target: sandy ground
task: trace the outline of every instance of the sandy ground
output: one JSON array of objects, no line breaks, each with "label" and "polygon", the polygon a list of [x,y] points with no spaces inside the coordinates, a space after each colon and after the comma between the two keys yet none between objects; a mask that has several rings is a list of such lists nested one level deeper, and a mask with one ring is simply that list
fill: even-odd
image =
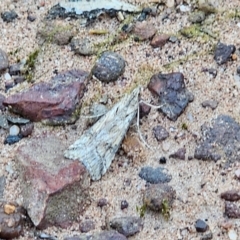
[{"label": "sandy ground", "polygon": [[[106,220],[118,216],[137,216],[136,206],[142,206],[142,195],[145,188],[145,181],[137,177],[141,167],[148,165],[155,167],[159,166],[159,158],[170,154],[181,147],[185,147],[187,151],[187,156],[192,156],[196,145],[194,134],[199,139],[201,135],[200,128],[203,123],[221,114],[228,114],[240,122],[239,89],[236,85],[234,78],[239,61],[239,52],[237,51],[238,59],[223,66],[218,66],[209,52],[218,40],[214,39],[204,42],[201,38],[187,39],[180,36],[180,44],[167,43],[162,49],[153,49],[148,42],[136,42],[130,40],[116,46],[115,51],[119,53],[125,58],[127,65],[123,76],[115,83],[103,84],[93,79],[88,86],[88,91],[84,98],[85,105],[89,105],[104,94],[108,94],[109,106],[120,98],[125,91],[136,84],[146,86],[151,75],[160,71],[166,73],[178,70],[184,74],[186,86],[195,96],[194,100],[176,122],[172,122],[153,109],[149,116],[141,121],[141,131],[148,136],[148,143],[157,150],[152,151],[144,147],[145,157],[141,160],[137,157],[129,159],[120,151],[107,174],[100,181],[91,183],[91,192],[92,204],[80,219],[92,219],[96,227],[94,231],[100,231]],[[227,232],[218,225],[224,220],[224,202],[219,196],[221,192],[239,187],[239,182],[234,177],[234,171],[240,166],[238,162],[229,169],[222,169],[222,162],[205,162],[194,159],[190,161],[167,159],[166,167],[172,175],[171,185],[176,191],[177,198],[174,203],[169,221],[165,221],[161,215],[148,211],[143,218],[144,226],[143,231],[128,239],[200,239],[201,235],[195,232],[194,223],[198,218],[206,220],[213,235],[213,239],[228,239]],[[45,0],[22,0],[14,1],[0,1],[0,11],[14,9],[20,17],[12,23],[5,23],[0,18],[0,47],[8,53],[20,49],[16,55],[9,55],[10,63],[15,63],[17,58],[21,59],[25,58],[35,49],[39,48],[36,33],[39,25],[50,7],[59,2],[55,0],[46,1],[44,6],[37,8],[43,4]],[[36,64],[35,81],[47,81],[54,75],[53,70],[63,71],[78,68],[88,71],[93,65],[97,56],[83,57],[74,55],[69,46],[58,46],[54,44],[49,44],[42,47]],[[219,9],[222,11],[209,26],[213,31],[219,34],[219,40],[227,44],[234,44],[238,50],[240,44],[240,29],[237,25],[240,20],[227,17],[224,13],[232,11],[239,6],[239,0],[227,1],[219,0]],[[23,140],[16,144],[11,146],[0,144],[0,175],[5,175],[7,180],[4,199],[9,200],[16,200],[21,204],[22,198],[18,184],[18,174],[14,171],[10,173],[6,170],[10,167],[14,170],[14,160],[15,151],[21,144],[26,144],[28,140]],[[184,26],[190,25],[187,19],[189,13],[173,12],[168,19],[162,23],[161,16],[149,17],[149,21],[153,23],[159,32],[175,35]],[[86,127],[86,121],[83,117],[76,122],[77,129],[73,130],[71,126],[63,127],[44,127],[40,123],[36,124],[33,136],[41,135],[43,131],[52,132],[71,144],[78,138]],[[64,21],[76,28],[79,36],[85,36],[100,41],[107,36],[88,36],[89,29],[108,29],[112,32],[117,30],[119,23],[116,19],[105,18],[101,21],[97,21],[87,28],[79,26],[77,21],[59,20]],[[77,222],[69,229],[48,228],[44,231],[62,240],[65,236],[79,234]],[[162,144],[158,144],[152,134],[152,128],[158,124],[164,126],[170,133],[170,137]],[[202,108],[201,101],[212,99],[219,101],[218,108],[214,110]],[[169,70],[162,66],[192,54],[196,54],[182,64],[174,64]],[[20,87],[16,87],[8,92],[4,93],[3,75],[0,87],[1,92],[7,95],[12,93],[23,87],[28,87],[30,83],[23,83]],[[240,240],[240,220],[230,219],[232,225]],[[203,73],[202,68],[217,68],[218,72],[216,79],[207,73]],[[97,207],[97,200],[105,197],[109,202],[108,206],[102,209]],[[142,96],[148,102],[157,103],[145,87]],[[18,239],[33,239],[33,229],[25,229],[24,236]],[[27,17],[27,10],[37,17],[35,22],[28,22]],[[128,208],[122,211],[120,207],[121,200],[127,200],[129,204]],[[4,141],[7,132],[0,130],[0,143]],[[148,0],[128,1],[134,4],[147,4]],[[188,125],[188,131],[184,131],[181,127],[184,122]],[[131,179],[131,185],[126,185],[127,179]],[[177,140],[173,139],[176,135],[180,136]],[[132,128],[131,133],[137,132]],[[119,161],[125,163],[119,165]]]}]

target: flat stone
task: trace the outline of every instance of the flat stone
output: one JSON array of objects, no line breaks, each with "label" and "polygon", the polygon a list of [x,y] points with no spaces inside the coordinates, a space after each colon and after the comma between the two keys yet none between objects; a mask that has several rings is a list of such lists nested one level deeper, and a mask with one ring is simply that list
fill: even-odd
[{"label": "flat stone", "polygon": [[127,237],[133,236],[134,235],[140,231],[143,226],[143,223],[141,218],[137,217],[115,217],[117,218],[113,218],[110,222],[110,227],[116,230],[120,233]]},{"label": "flat stone", "polygon": [[159,105],[161,105],[161,108],[159,110],[171,120],[176,121],[179,116],[180,116],[191,100],[192,97],[185,87],[184,78],[183,74],[179,72],[175,72],[173,73],[165,74],[159,73],[152,76],[148,85],[148,89],[150,90],[152,94],[157,95],[159,98]]},{"label": "flat stone", "polygon": [[109,230],[111,231],[105,231],[98,233],[97,233],[93,235],[85,235],[69,237],[64,238],[64,240],[127,240],[127,238],[123,235],[113,230]]},{"label": "flat stone", "polygon": [[155,184],[160,183],[164,183],[169,182],[172,178],[173,177],[169,174],[168,174],[166,169],[161,167],[153,168],[148,166],[146,167],[141,168],[141,170],[139,174],[139,177],[145,180],[150,183]]},{"label": "flat stone", "polygon": [[215,50],[214,56],[214,60],[220,65],[225,63],[230,60],[231,60],[231,55],[235,52],[236,48],[234,45],[227,45],[220,42],[218,42],[218,43]]},{"label": "flat stone", "polygon": [[[11,239],[20,237],[20,236],[23,231],[24,217],[25,213],[23,208],[18,206],[17,204],[2,202],[0,204],[0,230],[1,228],[0,234],[0,238],[3,239]],[[6,206],[12,207],[12,211],[7,211]]]},{"label": "flat stone", "polygon": [[202,133],[202,140],[195,149],[194,157],[197,159],[218,161],[220,159],[227,159],[226,165],[236,161],[240,161],[239,146],[240,148],[240,125],[231,117],[227,115],[219,115],[217,118],[212,120],[210,124],[206,124],[202,125],[201,129]]},{"label": "flat stone", "polygon": [[88,73],[84,71],[80,70],[72,70],[65,72],[61,73],[52,78],[49,83],[42,82],[34,85],[28,89],[22,92],[14,94],[6,98],[3,103],[6,106],[11,106],[12,111],[19,114],[28,119],[32,121],[38,121],[45,120],[49,123],[55,125],[65,123],[72,123],[76,121],[77,117],[76,111],[80,108],[80,100],[84,94],[85,86],[84,82],[87,79]]},{"label": "flat stone", "polygon": [[169,136],[169,134],[165,128],[159,125],[157,126],[155,126],[152,131],[153,131],[153,133],[155,137],[157,140],[158,141],[162,141],[168,138]]},{"label": "flat stone", "polygon": [[202,11],[196,11],[198,12],[194,12],[191,14],[190,15],[188,19],[191,23],[200,23],[205,20],[206,17],[204,12]]},{"label": "flat stone", "polygon": [[125,69],[125,61],[121,55],[117,53],[109,51],[105,51],[107,52],[103,52],[100,57],[96,62],[92,69],[92,73],[94,77],[103,82],[109,82],[116,81],[123,73]]},{"label": "flat stone", "polygon": [[240,200],[240,190],[237,190],[233,189],[233,190],[226,191],[222,193],[221,194],[221,198],[222,198],[228,201],[236,201]]},{"label": "flat stone", "polygon": [[240,210],[239,206],[238,206],[234,203],[229,201],[225,201],[225,215],[226,213],[227,217],[232,218],[240,218]]},{"label": "flat stone", "polygon": [[172,205],[175,198],[176,198],[176,193],[174,189],[173,191],[173,188],[166,184],[152,184],[145,190],[143,198],[143,203],[152,210],[155,211],[162,211],[164,207],[164,204],[171,208]]},{"label": "flat stone", "polygon": [[63,227],[68,227],[73,221],[77,221],[80,215],[88,204],[88,188],[90,184],[90,178],[84,166],[78,161],[71,161],[64,158],[63,153],[66,148],[62,140],[50,135],[42,135],[42,136],[34,138],[18,149],[16,155],[17,170],[19,173],[20,186],[23,197],[23,205],[27,211],[29,216],[36,227],[42,229],[52,225]]},{"label": "flat stone", "polygon": [[151,46],[155,48],[159,47],[163,47],[167,42],[170,36],[166,34],[156,34],[153,38],[150,43]]},{"label": "flat stone", "polygon": [[5,51],[1,49],[0,50],[0,72],[4,71],[8,68],[9,64],[8,57]]},{"label": "flat stone", "polygon": [[86,220],[82,222],[81,222],[79,226],[79,230],[83,233],[86,233],[94,229],[95,229],[95,225],[93,221],[91,220]]},{"label": "flat stone", "polygon": [[72,38],[70,45],[72,51],[76,54],[82,55],[85,56],[93,55],[93,54],[97,53],[97,49],[95,49],[94,44],[95,43],[91,42],[88,38],[78,39],[80,38]]},{"label": "flat stone", "polygon": [[133,30],[133,34],[134,33],[136,39],[141,41],[150,39],[151,38],[155,35],[156,31],[156,29],[153,24],[146,21],[140,22],[138,21],[135,25],[135,26]]}]

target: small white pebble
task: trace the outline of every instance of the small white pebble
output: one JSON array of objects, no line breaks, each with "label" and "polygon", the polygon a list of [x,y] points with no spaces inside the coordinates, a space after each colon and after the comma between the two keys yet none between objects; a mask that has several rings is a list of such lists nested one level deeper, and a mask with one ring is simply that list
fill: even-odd
[{"label": "small white pebble", "polygon": [[4,79],[7,81],[11,80],[11,75],[9,73],[5,73],[4,75]]},{"label": "small white pebble", "polygon": [[16,125],[14,125],[10,127],[9,131],[9,135],[14,136],[18,135],[20,131],[19,127]]},{"label": "small white pebble", "polygon": [[235,171],[235,175],[239,180],[240,178],[240,168]]},{"label": "small white pebble", "polygon": [[232,229],[231,228],[228,232],[229,239],[232,240],[237,240],[237,236],[238,237],[236,232]]},{"label": "small white pebble", "polygon": [[238,25],[237,26],[240,28],[240,22],[236,24]]},{"label": "small white pebble", "polygon": [[189,12],[190,11],[190,7],[186,5],[180,5],[179,9],[180,9],[181,12]]}]

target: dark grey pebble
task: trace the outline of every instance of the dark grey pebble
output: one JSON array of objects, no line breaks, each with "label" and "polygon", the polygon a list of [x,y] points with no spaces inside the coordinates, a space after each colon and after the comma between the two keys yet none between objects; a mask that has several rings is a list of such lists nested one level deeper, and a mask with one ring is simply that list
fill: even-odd
[{"label": "dark grey pebble", "polygon": [[104,82],[108,82],[115,81],[119,78],[120,75],[122,75],[125,69],[125,61],[122,56],[117,53],[109,51],[105,51],[107,52],[103,52],[100,57],[96,62],[92,70],[92,74],[99,80]]},{"label": "dark grey pebble", "polygon": [[205,221],[204,221],[200,219],[198,219],[195,224],[196,231],[199,232],[203,232],[207,231],[209,227],[208,226]]},{"label": "dark grey pebble", "polygon": [[128,208],[128,202],[126,200],[122,200],[121,203],[121,210],[122,210],[126,208]]},{"label": "dark grey pebble", "polygon": [[3,20],[4,21],[9,23],[10,22],[14,21],[14,18],[15,20],[18,16],[17,14],[13,9],[12,11],[8,11],[1,13],[1,17]]},{"label": "dark grey pebble", "polygon": [[20,128],[20,133],[23,137],[27,137],[27,136],[31,135],[34,128],[34,124],[30,122],[31,123],[24,124],[26,125],[21,125]]},{"label": "dark grey pebble", "polygon": [[44,233],[37,233],[36,236],[40,239],[55,240],[57,240],[57,238],[48,234]]},{"label": "dark grey pebble", "polygon": [[214,59],[218,64],[222,64],[227,62],[227,61],[231,59],[231,55],[235,52],[236,48],[234,45],[227,45],[220,42],[219,42],[216,47],[214,55]]},{"label": "dark grey pebble", "polygon": [[240,74],[240,66],[238,66],[237,69],[237,71],[236,71],[239,76]]},{"label": "dark grey pebble", "polygon": [[141,230],[142,226],[143,226],[142,219],[138,217],[119,217],[112,219],[110,222],[110,227],[116,230],[120,233],[127,237],[131,236],[137,233]]},{"label": "dark grey pebble", "polygon": [[232,218],[240,218],[240,208],[234,203],[229,201],[225,201],[225,213],[227,217]]},{"label": "dark grey pebble", "polygon": [[36,19],[37,18],[33,15],[28,15],[27,18],[27,20],[31,21],[29,22],[34,22]]},{"label": "dark grey pebble", "polygon": [[147,166],[142,168],[139,174],[139,177],[145,180],[150,183],[156,184],[157,183],[162,183],[169,182],[172,178],[172,176],[170,174],[166,173],[167,171],[166,169],[161,167],[153,168],[149,166]]},{"label": "dark grey pebble", "polygon": [[9,135],[8,135],[4,141],[4,144],[8,144],[11,145],[18,142],[22,139],[22,137],[20,134],[15,136]]},{"label": "dark grey pebble", "polygon": [[165,128],[159,125],[157,127],[156,125],[153,129],[153,133],[155,137],[157,140],[158,141],[162,141],[169,137],[169,134]]},{"label": "dark grey pebble", "polygon": [[161,157],[159,160],[160,163],[162,164],[166,164],[167,159],[165,158],[167,157]]}]

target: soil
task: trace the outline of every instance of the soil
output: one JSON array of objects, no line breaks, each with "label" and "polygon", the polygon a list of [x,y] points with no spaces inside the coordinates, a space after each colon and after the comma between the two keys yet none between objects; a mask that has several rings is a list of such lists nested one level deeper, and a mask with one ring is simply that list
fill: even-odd
[{"label": "soil", "polygon": [[[168,10],[161,4],[159,8],[160,13],[156,16],[150,16],[146,19],[154,25],[158,32],[176,36],[180,41],[176,43],[167,42],[162,48],[153,48],[148,41],[136,41],[132,38],[115,45],[110,48],[123,56],[127,63],[124,74],[114,83],[104,84],[93,78],[88,85],[88,90],[83,99],[83,108],[99,101],[102,96],[107,95],[109,108],[136,85],[143,85],[142,98],[148,102],[157,105],[157,99],[151,95],[146,86],[153,74],[158,73],[182,72],[187,89],[195,95],[194,101],[190,103],[182,115],[174,122],[169,120],[156,110],[152,109],[149,115],[141,120],[141,132],[147,136],[147,142],[154,150],[143,147],[144,157],[134,156],[130,158],[120,149],[108,172],[100,180],[91,184],[90,191],[92,202],[81,217],[82,221],[89,219],[93,220],[96,228],[89,233],[99,232],[106,224],[106,220],[121,216],[140,216],[135,207],[142,206],[143,193],[147,183],[138,176],[141,167],[146,166],[158,167],[160,158],[164,156],[168,159],[165,165],[172,177],[170,184],[176,192],[177,197],[170,212],[170,217],[167,221],[161,214],[147,211],[143,218],[144,227],[139,233],[128,238],[132,240],[139,239],[201,239],[201,234],[197,233],[194,225],[198,218],[206,221],[213,235],[213,239],[228,239],[228,232],[219,225],[226,220],[230,223],[240,239],[240,219],[227,219],[224,215],[224,201],[220,198],[220,194],[227,190],[239,188],[239,180],[235,179],[234,173],[240,166],[238,161],[228,168],[224,168],[224,159],[217,162],[195,160],[179,160],[167,157],[179,149],[184,147],[186,151],[186,158],[193,156],[197,142],[201,137],[201,125],[222,114],[230,115],[238,122],[240,122],[239,86],[236,82],[235,78],[240,56],[238,49],[240,45],[240,16],[236,9],[240,10],[238,0],[226,1],[218,0],[218,13],[207,16],[205,27],[216,35],[216,38],[196,33],[192,38],[184,37],[178,33],[185,26],[191,26],[188,20],[189,12],[182,12],[176,9]],[[36,49],[40,50],[35,67],[34,82],[46,81],[50,80],[56,70],[60,72],[64,70],[81,69],[88,71],[93,67],[98,55],[88,56],[74,55],[69,45],[60,46],[50,42],[39,45],[40,41],[36,37],[38,29],[49,9],[59,2],[56,0],[8,0],[0,2],[0,11],[13,10],[17,12],[18,18],[11,23],[7,23],[0,19],[0,48],[8,53],[10,64],[16,63],[18,59],[25,59]],[[8,201],[17,201],[20,205],[23,199],[18,182],[18,174],[15,170],[15,162],[14,157],[17,148],[27,142],[26,138],[13,145],[3,145],[7,132],[0,128],[0,175],[6,176],[6,184],[3,198]],[[63,22],[77,31],[76,36],[85,37],[97,42],[106,41],[121,25],[117,19],[104,16],[87,26],[80,26],[78,20],[61,19],[53,20],[58,23]],[[70,145],[79,137],[88,126],[87,121],[83,116],[75,123],[76,127],[68,126],[51,127],[36,123],[32,136],[37,136],[50,131]],[[235,60],[219,66],[213,59],[213,50],[218,40],[228,45],[233,44],[237,48]],[[62,240],[66,236],[80,235],[79,223],[75,223],[68,229],[61,229],[53,226],[43,231]],[[7,96],[22,89],[29,87],[32,83],[26,81],[5,92],[4,75],[1,75],[0,92]],[[151,129],[158,125],[163,126],[171,135],[161,143],[155,139]],[[34,228],[25,226],[24,233],[19,239],[34,239]],[[201,103],[206,100],[213,100],[218,102],[217,109],[203,108]],[[92,35],[88,32],[93,29],[102,29],[110,31],[107,35]],[[128,0],[129,3],[147,6],[152,5],[146,0]],[[97,207],[97,201],[102,198],[107,198],[108,205],[103,208]],[[218,70],[215,79],[211,74],[201,71],[206,68],[212,68]],[[128,208],[121,210],[121,200],[127,200],[129,204]],[[134,124],[130,129],[128,134],[138,135]],[[27,20],[28,12],[36,17],[35,21],[31,22]],[[162,21],[162,15],[168,13],[168,18]]]}]

